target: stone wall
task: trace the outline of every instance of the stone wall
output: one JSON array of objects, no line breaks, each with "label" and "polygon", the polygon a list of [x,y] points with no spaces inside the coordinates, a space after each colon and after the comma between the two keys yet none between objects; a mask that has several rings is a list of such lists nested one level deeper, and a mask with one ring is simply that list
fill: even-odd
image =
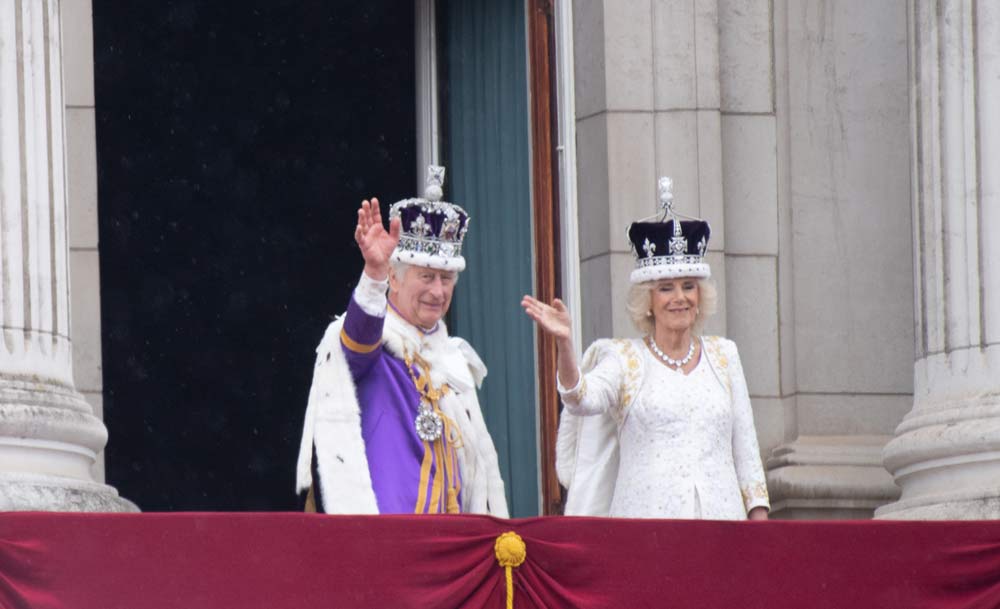
[{"label": "stone wall", "polygon": [[865,517],[899,493],[881,464],[881,449],[911,404],[913,327],[906,29],[905,5],[896,3],[759,0],[593,0],[574,4],[583,343],[602,336],[634,335],[623,305],[631,259],[623,231],[630,221],[656,211],[655,182],[659,174],[673,177],[678,211],[707,218],[713,229],[709,256],[723,305],[706,330],[729,335],[740,346],[778,517]]}]

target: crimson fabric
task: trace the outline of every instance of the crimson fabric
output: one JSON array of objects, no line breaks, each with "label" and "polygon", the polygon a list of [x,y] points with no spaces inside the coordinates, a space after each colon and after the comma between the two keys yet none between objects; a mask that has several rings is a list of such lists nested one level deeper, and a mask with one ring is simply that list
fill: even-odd
[{"label": "crimson fabric", "polygon": [[505,607],[504,575],[494,556],[494,539],[503,532],[515,531],[526,541],[527,561],[515,570],[515,609],[649,607],[717,609],[779,608],[812,609],[995,609],[1000,606],[1000,522],[727,522],[602,519],[559,517],[508,521],[478,516],[378,516],[360,517],[274,513],[82,514],[0,513],[0,607],[7,609],[207,609]]}]

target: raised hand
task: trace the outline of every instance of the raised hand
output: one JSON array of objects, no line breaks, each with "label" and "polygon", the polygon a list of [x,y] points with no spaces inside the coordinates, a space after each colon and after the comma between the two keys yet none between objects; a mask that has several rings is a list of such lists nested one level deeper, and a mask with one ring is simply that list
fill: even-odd
[{"label": "raised hand", "polygon": [[364,200],[358,211],[358,220],[354,237],[365,261],[365,273],[373,279],[381,281],[388,277],[389,261],[393,251],[399,242],[400,234],[400,218],[391,218],[389,232],[383,226],[378,200],[372,197],[371,202]]},{"label": "raised hand", "polygon": [[576,357],[572,339],[572,324],[568,309],[560,299],[554,299],[551,306],[529,295],[524,295],[521,304],[528,316],[532,318],[543,331],[551,335],[556,339],[558,380],[567,388],[575,387],[579,380],[579,373],[576,362]]},{"label": "raised hand", "polygon": [[542,330],[552,335],[558,340],[565,341],[570,339],[572,330],[572,323],[568,310],[562,300],[554,299],[551,306],[529,295],[525,295],[520,303],[526,314],[534,320]]}]

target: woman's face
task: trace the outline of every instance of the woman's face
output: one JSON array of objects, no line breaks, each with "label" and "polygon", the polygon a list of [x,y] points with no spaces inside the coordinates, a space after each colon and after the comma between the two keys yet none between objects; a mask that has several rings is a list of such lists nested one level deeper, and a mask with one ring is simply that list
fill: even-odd
[{"label": "woman's face", "polygon": [[664,328],[673,331],[685,331],[693,328],[697,315],[700,295],[698,280],[694,278],[660,279],[652,289],[651,306],[656,329]]}]

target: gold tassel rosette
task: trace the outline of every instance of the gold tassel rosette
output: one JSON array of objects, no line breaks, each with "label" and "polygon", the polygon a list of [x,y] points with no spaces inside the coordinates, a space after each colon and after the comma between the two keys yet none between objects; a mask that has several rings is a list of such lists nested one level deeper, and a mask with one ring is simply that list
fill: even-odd
[{"label": "gold tassel rosette", "polygon": [[513,609],[513,587],[512,568],[520,566],[525,561],[526,555],[526,547],[521,537],[511,530],[497,537],[494,548],[498,564],[505,569],[506,583],[506,609]]}]

